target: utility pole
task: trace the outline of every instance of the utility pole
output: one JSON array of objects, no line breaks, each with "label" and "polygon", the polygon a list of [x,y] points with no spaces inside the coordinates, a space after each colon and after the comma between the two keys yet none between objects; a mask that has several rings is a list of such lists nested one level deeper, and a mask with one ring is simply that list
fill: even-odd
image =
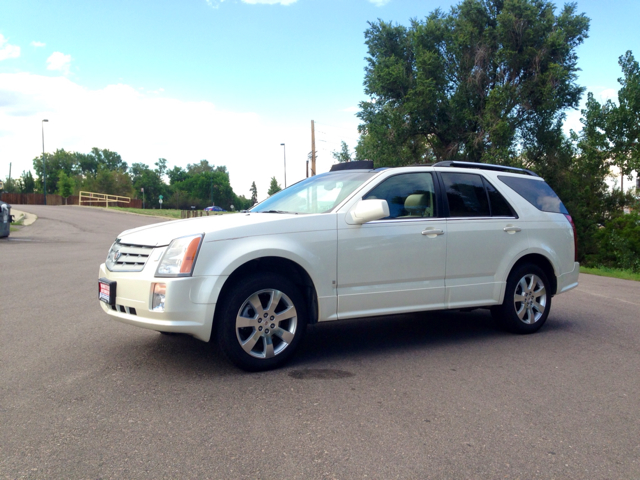
[{"label": "utility pole", "polygon": [[285,189],[287,188],[286,173],[286,148],[285,143],[281,143],[281,146],[283,146],[284,164],[284,185]]},{"label": "utility pole", "polygon": [[311,120],[311,126],[312,148],[312,159],[311,172],[311,176],[315,176],[316,174],[316,156],[315,141],[315,137],[314,120]]},{"label": "utility pole", "polygon": [[41,123],[42,129],[42,146],[43,152],[42,156],[43,162],[43,179],[44,187],[43,185],[44,199],[44,204],[47,205],[47,201],[46,180],[46,159],[45,155],[44,136],[44,130],[43,128],[44,122],[48,122],[48,119],[43,119]]}]

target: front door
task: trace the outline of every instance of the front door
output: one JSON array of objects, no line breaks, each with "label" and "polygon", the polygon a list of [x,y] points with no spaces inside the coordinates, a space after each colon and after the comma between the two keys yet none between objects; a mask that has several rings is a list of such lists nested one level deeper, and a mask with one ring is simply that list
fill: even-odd
[{"label": "front door", "polygon": [[427,172],[398,174],[386,179],[364,195],[363,199],[386,199],[389,205],[390,217],[362,225],[350,225],[346,223],[338,226],[338,262],[337,269],[338,317],[345,318],[384,314],[390,312],[408,312],[443,308],[446,253],[446,220],[438,216],[433,175]]}]

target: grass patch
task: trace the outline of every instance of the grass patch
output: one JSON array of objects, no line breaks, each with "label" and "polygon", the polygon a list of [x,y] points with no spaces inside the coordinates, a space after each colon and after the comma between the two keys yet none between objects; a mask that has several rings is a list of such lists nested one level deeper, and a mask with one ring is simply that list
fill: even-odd
[{"label": "grass patch", "polygon": [[[152,216],[165,217],[167,218],[180,219],[182,210],[174,209],[142,209],[122,207],[109,207],[110,210],[113,210],[138,214]],[[232,213],[236,212],[209,212],[209,216],[220,215]],[[203,212],[203,216],[207,216],[205,212]]]},{"label": "grass patch", "polygon": [[594,267],[595,268],[580,266],[580,272],[582,273],[627,280],[640,281],[640,273],[635,273],[630,270],[626,270],[610,268],[602,267],[598,268]]},{"label": "grass patch", "polygon": [[171,209],[140,209],[136,208],[116,207],[109,207],[109,210],[113,210],[132,213],[151,216],[155,216],[171,218],[177,219],[181,218],[181,210]]},{"label": "grass patch", "polygon": [[11,226],[10,227],[10,232],[16,232],[20,230],[21,229]]}]

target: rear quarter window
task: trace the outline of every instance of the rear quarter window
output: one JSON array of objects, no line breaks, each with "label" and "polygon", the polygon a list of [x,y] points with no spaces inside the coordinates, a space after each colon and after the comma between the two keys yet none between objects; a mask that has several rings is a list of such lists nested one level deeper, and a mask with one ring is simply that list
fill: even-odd
[{"label": "rear quarter window", "polygon": [[499,175],[498,178],[504,183],[539,210],[546,212],[568,214],[567,210],[560,199],[547,183],[541,180],[530,178],[505,176]]}]

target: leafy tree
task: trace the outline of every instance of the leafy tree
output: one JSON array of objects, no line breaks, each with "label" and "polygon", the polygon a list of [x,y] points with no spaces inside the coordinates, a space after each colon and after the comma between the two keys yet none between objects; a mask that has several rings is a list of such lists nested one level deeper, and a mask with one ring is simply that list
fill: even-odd
[{"label": "leafy tree", "polygon": [[134,192],[132,186],[131,177],[125,172],[117,170],[110,170],[106,167],[100,166],[96,175],[91,175],[82,181],[82,189],[88,191],[121,196],[134,197]]},{"label": "leafy tree", "polygon": [[7,177],[5,181],[4,182],[4,186],[1,190],[5,192],[6,193],[19,193],[20,187],[20,180],[17,181],[8,177]]},{"label": "leafy tree", "polygon": [[[146,204],[155,207],[159,205],[159,195],[165,196],[167,192],[167,188],[157,171],[151,170],[148,165],[141,163],[133,163],[130,169],[131,179],[136,198],[142,199],[144,197]],[[140,189],[144,188],[144,196]]]},{"label": "leafy tree", "polygon": [[167,171],[168,167],[167,166],[167,160],[163,158],[159,158],[157,163],[155,163],[156,167],[155,171],[160,177],[164,176]]},{"label": "leafy tree", "polygon": [[606,118],[605,130],[610,144],[610,154],[613,164],[619,168],[622,175],[631,180],[631,174],[633,170],[640,171],[640,67],[630,50],[623,56],[619,57],[619,64],[622,69],[623,77],[618,79],[621,86],[618,92],[618,105],[608,100],[604,108],[604,114]]},{"label": "leafy tree", "polygon": [[189,173],[183,169],[177,166],[172,169],[167,171],[167,175],[170,180],[170,184],[178,183],[185,180],[189,177]]},{"label": "leafy tree", "polygon": [[[46,175],[47,193],[52,194],[58,190],[57,182],[60,172],[64,172],[68,177],[74,175],[76,168],[76,157],[74,153],[66,151],[63,149],[58,149],[52,154],[45,153],[46,165]],[[44,176],[44,165],[42,155],[33,159],[33,166],[38,178],[36,185],[38,191],[43,192]]]},{"label": "leafy tree", "polygon": [[270,185],[268,192],[269,197],[270,196],[282,190],[281,186],[278,183],[275,177],[275,176],[271,178]]},{"label": "leafy tree", "polygon": [[23,172],[21,176],[16,183],[20,193],[35,193],[35,182],[31,173],[32,172],[28,170]]},{"label": "leafy tree", "polygon": [[201,173],[210,172],[214,170],[214,166],[209,164],[208,160],[204,159],[197,163],[187,165],[187,172],[191,174],[197,174]]},{"label": "leafy tree", "polygon": [[127,172],[128,168],[127,163],[123,161],[120,155],[107,149],[100,149],[93,147],[89,156],[94,159],[97,166],[102,166],[109,170],[114,171]]},{"label": "leafy tree", "polygon": [[258,201],[258,197],[257,188],[255,182],[254,180],[250,188],[251,196],[251,205],[255,205]]},{"label": "leafy tree", "polygon": [[73,178],[69,176],[63,171],[61,171],[58,177],[57,187],[56,194],[60,195],[60,196],[65,198],[73,195],[75,187],[75,182]]},{"label": "leafy tree", "polygon": [[365,35],[369,55],[364,84],[371,101],[360,103],[361,140],[356,150],[358,158],[368,157],[381,166],[449,159],[514,163],[522,149],[539,145],[544,153],[548,143],[559,142],[550,133],[557,134],[567,108],[576,108],[584,89],[576,84],[577,62],[576,49],[587,36],[589,21],[584,15],[576,13],[576,4],[567,4],[556,16],[554,3],[541,0],[463,0],[447,14],[437,9],[423,21],[413,20],[409,27],[383,22],[370,23]]},{"label": "leafy tree", "polygon": [[249,209],[252,205],[251,200],[241,195],[242,196],[237,196],[234,203],[233,204],[235,208],[235,210],[240,211]]},{"label": "leafy tree", "polygon": [[345,141],[341,141],[341,147],[340,151],[333,151],[332,154],[333,158],[340,163],[352,161],[352,156],[348,146]]},{"label": "leafy tree", "polygon": [[626,215],[621,215],[613,219],[597,232],[597,238],[600,247],[598,251],[598,255],[594,258],[594,263],[602,266],[632,270],[634,272],[640,272],[640,215],[636,212],[632,212]]}]

